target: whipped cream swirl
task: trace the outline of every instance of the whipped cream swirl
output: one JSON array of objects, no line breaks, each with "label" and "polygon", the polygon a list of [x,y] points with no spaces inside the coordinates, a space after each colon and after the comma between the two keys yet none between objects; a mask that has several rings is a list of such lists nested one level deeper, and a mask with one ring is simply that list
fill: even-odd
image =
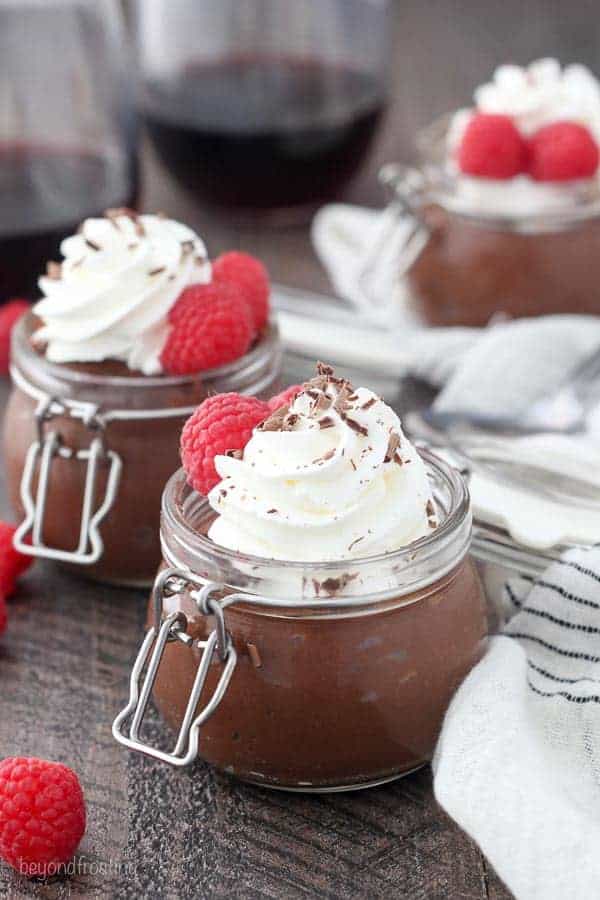
[{"label": "whipped cream swirl", "polygon": [[130,369],[149,375],[162,373],[160,355],[169,332],[168,313],[183,289],[193,283],[207,283],[211,277],[211,268],[203,242],[191,229],[175,221],[156,215],[137,215],[126,210],[108,211],[106,217],[88,219],[82,225],[79,233],[65,239],[61,244],[62,264],[49,263],[47,275],[38,280],[44,297],[33,309],[43,324],[34,336],[34,341],[45,345],[45,355],[52,362],[96,362],[108,359],[124,361]]},{"label": "whipped cream swirl", "polygon": [[306,384],[291,406],[281,408],[255,430],[240,459],[236,455],[216,457],[215,464],[222,481],[213,488],[207,499],[219,515],[209,530],[209,537],[216,543],[239,552],[288,561],[330,561],[366,557],[399,549],[430,533],[438,523],[425,466],[417,452],[403,434],[398,416],[375,394],[364,388],[354,390],[346,380],[334,378],[330,368],[321,366],[317,377]]}]

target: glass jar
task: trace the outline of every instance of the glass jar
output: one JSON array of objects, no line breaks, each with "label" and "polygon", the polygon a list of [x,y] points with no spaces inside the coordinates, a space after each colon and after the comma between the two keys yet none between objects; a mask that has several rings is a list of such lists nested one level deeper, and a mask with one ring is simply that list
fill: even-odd
[{"label": "glass jar", "polygon": [[[482,212],[460,189],[460,179],[448,173],[445,163],[447,119],[435,123],[419,137],[420,167],[415,169],[392,165],[384,167],[380,176],[392,192],[392,207],[404,225],[407,237],[398,263],[400,276],[404,277],[412,305],[423,320],[433,326],[484,326],[496,315],[513,318],[566,313],[599,315],[600,311],[600,201],[596,187],[581,185],[532,185],[532,189],[553,191],[557,206],[536,212],[507,212]],[[501,209],[508,210],[512,183],[507,180]]]},{"label": "glass jar", "polygon": [[[445,711],[456,688],[484,652],[487,628],[482,588],[468,553],[471,535],[471,515],[467,489],[459,474],[427,451],[423,451],[440,517],[439,528],[404,549],[368,558],[322,563],[283,562],[234,553],[214,544],[205,536],[214,515],[206,500],[190,489],[181,470],[170,479],[163,496],[161,531],[164,564],[157,578],[149,612],[150,627],[134,668],[130,701],[114,722],[113,735],[124,745],[181,767],[200,757],[236,777],[265,786],[292,790],[325,791],[360,788],[395,779],[430,760]],[[152,689],[160,713],[179,733],[172,753],[151,747],[140,737],[144,714]]]},{"label": "glass jar", "polygon": [[194,194],[196,200],[261,214],[294,210],[296,219],[339,193],[362,163],[379,125],[386,104],[390,31],[390,0],[243,0],[153,0],[134,3],[140,74],[140,103],[149,134],[161,159],[177,180]]},{"label": "glass jar", "polygon": [[132,54],[128,47],[122,2],[113,0],[0,0],[0,288],[0,303],[14,296],[34,298],[37,292],[37,278],[64,238],[74,233],[79,223],[111,207],[136,206],[138,194],[137,119],[134,108]]},{"label": "glass jar", "polygon": [[11,355],[12,391],[5,416],[4,447],[8,493],[16,515],[22,520],[14,539],[21,551],[74,566],[95,579],[134,586],[150,583],[161,557],[158,533],[162,487],[179,463],[179,437],[185,420],[208,394],[230,391],[269,397],[280,387],[281,352],[276,325],[271,324],[255,347],[244,357],[228,365],[196,375],[150,377],[132,373],[121,363],[55,365],[34,349],[30,338],[35,325],[30,313],[14,328]]}]

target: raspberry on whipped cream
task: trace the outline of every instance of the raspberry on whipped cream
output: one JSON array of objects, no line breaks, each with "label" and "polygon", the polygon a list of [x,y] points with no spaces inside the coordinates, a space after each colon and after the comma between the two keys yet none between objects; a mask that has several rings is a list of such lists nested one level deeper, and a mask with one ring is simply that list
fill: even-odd
[{"label": "raspberry on whipped cream", "polygon": [[[598,166],[589,164],[594,155],[580,140],[557,148],[559,163],[551,165],[539,164],[539,134],[552,125],[577,127],[588,135],[591,144],[600,142],[600,83],[588,69],[581,65],[570,65],[563,68],[555,59],[541,59],[525,67],[504,64],[496,69],[490,82],[477,88],[474,93],[474,108],[457,110],[451,119],[446,138],[448,172],[454,177],[457,197],[467,208],[490,214],[532,214],[557,211],[578,203],[598,193]],[[522,140],[524,151],[521,164],[512,168],[495,160],[485,161],[486,146],[481,134],[476,134],[472,126],[476,121],[481,126],[505,119],[510,121]],[[505,157],[509,151],[506,138],[500,134],[492,136],[483,132],[488,147],[500,146]]]},{"label": "raspberry on whipped cream", "polygon": [[180,223],[159,215],[139,215],[127,210],[115,210],[100,218],[86,219],[78,232],[61,243],[62,263],[50,263],[47,275],[40,278],[39,285],[44,297],[33,309],[43,324],[33,338],[45,347],[45,355],[52,363],[96,362],[108,359],[122,360],[132,369],[150,375],[162,373],[160,355],[169,333],[168,313],[184,289],[192,284],[205,284],[211,280],[211,267],[204,244],[194,231]]},{"label": "raspberry on whipped cream", "polygon": [[438,523],[425,466],[413,445],[404,436],[398,416],[378,396],[363,387],[355,390],[347,380],[335,377],[330,367],[319,364],[317,377],[306,383],[290,405],[277,408],[266,421],[254,429],[241,457],[220,455],[213,460],[221,480],[208,495],[209,502],[218,515],[209,530],[209,537],[217,544],[239,552],[275,559],[322,562],[369,556],[394,551],[428,534]]}]

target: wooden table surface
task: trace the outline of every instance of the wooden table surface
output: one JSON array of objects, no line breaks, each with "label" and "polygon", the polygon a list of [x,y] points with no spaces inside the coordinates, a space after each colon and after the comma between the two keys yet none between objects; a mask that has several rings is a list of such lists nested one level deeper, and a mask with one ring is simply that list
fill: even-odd
[{"label": "wooden table surface", "polygon": [[[409,898],[413,900],[505,900],[510,896],[472,842],[436,807],[429,768],[390,785],[364,792],[315,797],[284,794],[243,785],[200,764],[181,772],[122,750],[111,738],[110,724],[126,698],[128,673],[143,631],[146,596],[141,592],[103,587],[67,575],[48,564],[36,564],[10,607],[10,629],[0,641],[0,756],[30,754],[66,762],[79,772],[87,798],[90,823],[77,860],[78,874],[47,884],[28,883],[0,864],[0,895],[8,897],[235,898]],[[367,164],[347,196],[376,206],[380,200],[375,171],[387,159],[409,157],[413,131],[437,114],[467,101],[472,85],[486,77],[492,65],[509,55],[519,61],[556,51],[564,58],[596,62],[597,31],[588,27],[596,7],[592,0],[565,5],[559,0],[512,0],[475,6],[466,2],[412,0],[397,5],[392,108]],[[163,209],[200,229],[212,254],[236,245],[262,255],[277,280],[324,290],[328,282],[311,252],[307,229],[261,229],[199,207],[172,183],[146,146],[144,153],[144,208]],[[10,516],[2,493],[0,516]],[[6,402],[7,386],[0,387],[0,405]]]}]

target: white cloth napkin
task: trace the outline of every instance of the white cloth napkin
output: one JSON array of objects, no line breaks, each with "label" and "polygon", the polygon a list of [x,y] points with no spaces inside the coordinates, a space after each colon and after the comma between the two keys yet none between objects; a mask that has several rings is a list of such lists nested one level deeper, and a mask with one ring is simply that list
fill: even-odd
[{"label": "white cloth napkin", "polygon": [[[411,311],[399,273],[401,248],[409,227],[408,223],[394,221],[390,210],[379,212],[348,205],[334,204],[321,209],[313,221],[312,238],[315,250],[328,273],[335,291],[350,303],[346,324],[351,327],[353,315],[369,318],[378,326],[387,321],[387,333],[377,337],[378,353],[373,355],[374,368],[384,359],[391,367],[397,359],[397,375],[409,372],[443,389],[435,402],[438,408],[446,412],[467,410],[501,413],[525,409],[538,397],[558,386],[572,368],[600,346],[600,317],[564,315],[495,323],[485,329],[455,328],[424,329],[418,322]],[[309,335],[319,331],[320,338],[331,343],[334,359],[338,350],[352,360],[353,345],[361,345],[361,327],[357,327],[354,342],[349,331],[327,330],[327,323],[320,323],[317,330],[312,321]],[[376,275],[369,280],[368,297],[362,285],[361,275],[375,248],[385,246]]]},{"label": "white cloth napkin", "polygon": [[600,548],[571,550],[533,585],[523,580],[507,586],[508,601],[516,613],[501,636],[493,637],[488,653],[460,687],[447,714],[434,759],[436,800],[479,845],[518,900],[596,900],[600,895]]}]

